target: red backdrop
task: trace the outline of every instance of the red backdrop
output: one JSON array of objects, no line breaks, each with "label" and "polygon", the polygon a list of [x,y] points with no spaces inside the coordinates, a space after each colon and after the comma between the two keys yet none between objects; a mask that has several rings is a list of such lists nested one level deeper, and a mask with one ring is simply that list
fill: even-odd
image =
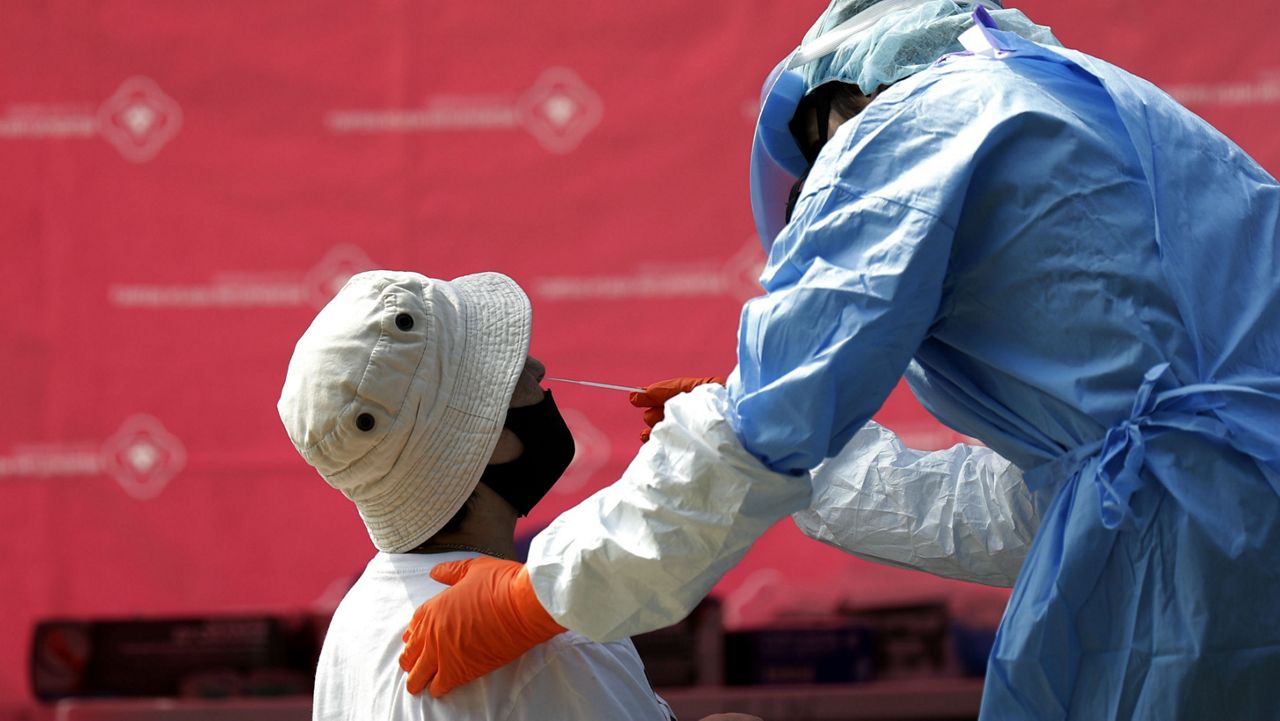
[{"label": "red backdrop", "polygon": [[[748,212],[745,172],[760,80],[816,17],[826,0],[610,3],[587,2],[477,3],[380,0],[365,2],[187,2],[8,0],[0,11],[0,340],[0,711],[28,704],[24,661],[32,623],[45,616],[139,615],[304,608],[333,598],[373,552],[354,509],[297,458],[273,409],[293,343],[338,283],[366,267],[410,269],[443,278],[490,268],[512,275],[530,292],[535,312],[534,350],[552,374],[636,385],[672,375],[726,373],[733,365],[737,315],[763,259]],[[1280,167],[1280,56],[1268,1],[1245,0],[1208,11],[1199,3],[1026,0],[1022,9],[1056,30],[1065,43],[1116,62],[1161,85],[1229,135],[1274,172]],[[962,586],[859,562],[804,539],[784,521],[719,586],[733,624],[755,623],[788,608],[960,593]],[[581,443],[571,474],[523,528],[530,530],[618,475],[638,447],[639,418],[615,392],[557,386],[557,395]],[[898,392],[879,417],[920,448],[947,445],[955,439]]]}]

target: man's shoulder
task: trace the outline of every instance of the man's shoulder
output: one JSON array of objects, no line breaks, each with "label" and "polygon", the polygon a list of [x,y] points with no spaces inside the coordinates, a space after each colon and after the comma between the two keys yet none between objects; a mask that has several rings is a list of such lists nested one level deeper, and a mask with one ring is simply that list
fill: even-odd
[{"label": "man's shoulder", "polygon": [[570,630],[538,645],[516,660],[438,700],[425,696],[410,696],[403,691],[403,675],[397,666],[401,633],[414,604],[426,600],[419,591],[406,598],[395,573],[375,573],[372,567],[348,594],[334,618],[317,673],[317,703],[324,708],[343,710],[352,708],[353,701],[388,711],[392,718],[464,718],[507,718],[524,721],[543,717],[547,708],[561,709],[564,718],[662,718],[657,701],[644,674],[644,666],[629,639],[600,644]]}]

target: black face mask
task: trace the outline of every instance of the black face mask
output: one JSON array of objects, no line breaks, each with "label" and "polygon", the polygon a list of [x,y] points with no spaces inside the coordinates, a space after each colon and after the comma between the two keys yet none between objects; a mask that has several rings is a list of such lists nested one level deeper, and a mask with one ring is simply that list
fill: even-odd
[{"label": "black face mask", "polygon": [[572,436],[557,408],[550,391],[546,391],[543,400],[534,405],[509,409],[504,426],[515,434],[524,446],[520,456],[510,462],[488,465],[480,480],[515,508],[520,516],[526,516],[554,485],[570,464],[575,454],[575,444]]}]

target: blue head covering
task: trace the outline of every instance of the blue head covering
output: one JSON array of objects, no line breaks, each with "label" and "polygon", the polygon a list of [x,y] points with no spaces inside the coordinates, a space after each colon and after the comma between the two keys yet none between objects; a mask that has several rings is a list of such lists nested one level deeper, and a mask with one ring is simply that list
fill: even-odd
[{"label": "blue head covering", "polygon": [[[815,41],[834,40],[834,35],[842,33],[841,25],[861,15],[864,19],[879,14],[871,26],[838,45],[834,51],[796,68],[803,74],[808,91],[830,81],[840,81],[857,85],[868,96],[882,85],[889,85],[923,70],[943,55],[964,50],[958,40],[961,33],[972,26],[973,2],[958,3],[951,0],[834,0],[806,35],[801,45],[801,53]],[[1002,30],[1010,31],[1038,43],[1049,45],[1060,45],[1049,28],[1035,24],[1019,10],[1003,9],[1000,0],[986,0],[981,3],[991,9],[991,14]]]}]

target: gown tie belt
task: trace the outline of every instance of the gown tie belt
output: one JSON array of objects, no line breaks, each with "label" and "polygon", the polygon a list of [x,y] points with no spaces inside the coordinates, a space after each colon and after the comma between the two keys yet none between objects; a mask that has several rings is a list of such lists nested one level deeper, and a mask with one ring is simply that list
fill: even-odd
[{"label": "gown tie belt", "polygon": [[1093,480],[1099,485],[1100,521],[1107,529],[1117,529],[1133,518],[1130,499],[1143,482],[1142,470],[1146,461],[1148,440],[1171,431],[1178,431],[1217,440],[1276,469],[1280,469],[1280,443],[1274,423],[1251,424],[1242,419],[1234,419],[1230,410],[1233,398],[1254,402],[1260,401],[1278,413],[1270,418],[1280,418],[1280,395],[1247,386],[1217,383],[1199,383],[1180,386],[1168,363],[1159,363],[1147,371],[1135,397],[1129,417],[1107,431],[1103,438],[1078,447],[1025,473],[1024,478],[1029,488],[1037,493],[1080,472],[1088,461],[1096,457],[1098,461]]}]

